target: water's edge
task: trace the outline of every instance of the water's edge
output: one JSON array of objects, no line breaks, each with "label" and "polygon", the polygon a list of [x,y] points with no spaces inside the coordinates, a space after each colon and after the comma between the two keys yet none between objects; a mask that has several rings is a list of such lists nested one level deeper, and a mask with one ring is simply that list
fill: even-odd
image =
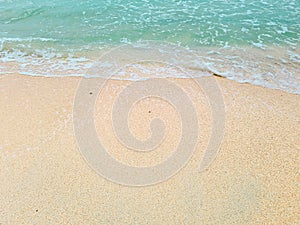
[{"label": "water's edge", "polygon": [[206,47],[195,49],[185,48],[177,45],[161,42],[153,42],[148,42],[129,44],[107,49],[101,51],[87,52],[83,51],[75,54],[64,55],[54,54],[43,54],[39,55],[33,54],[24,55],[13,52],[0,55],[0,74],[6,74],[15,73],[33,76],[58,77],[72,76],[95,77],[100,77],[114,79],[133,80],[139,80],[153,77],[160,78],[168,77],[173,78],[190,78],[214,75],[219,76],[242,83],[248,83],[269,88],[282,90],[289,93],[300,94],[300,49],[296,48],[292,49],[284,46],[270,46],[262,48],[245,46],[235,47]]}]

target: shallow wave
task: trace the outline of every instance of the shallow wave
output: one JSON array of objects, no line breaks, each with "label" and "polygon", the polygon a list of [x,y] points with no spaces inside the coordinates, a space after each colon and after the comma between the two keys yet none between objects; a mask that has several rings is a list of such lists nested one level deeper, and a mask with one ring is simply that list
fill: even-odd
[{"label": "shallow wave", "polygon": [[[214,74],[241,82],[246,82],[267,87],[279,89],[292,93],[300,93],[299,71],[300,57],[299,48],[300,34],[299,12],[300,8],[299,0],[233,0],[229,1],[211,0],[188,0],[184,1],[170,0],[161,1],[157,0],[90,0],[86,1],[68,0],[55,0],[51,1],[37,0],[0,0],[0,73],[18,73],[37,76],[86,76],[96,64],[100,66],[101,74],[111,70],[112,59],[104,61],[100,56],[123,44],[133,45],[124,50],[125,54],[121,54],[124,61],[129,63],[119,65],[120,70],[112,77],[116,79],[145,79],[150,76],[165,77],[193,77],[206,76]],[[180,66],[185,70],[184,74],[172,69],[170,65],[151,65],[143,63],[131,63],[135,59],[139,59],[146,55],[160,56],[164,50],[170,59],[175,54],[182,56],[172,61],[173,67]],[[162,44],[145,44],[145,40],[151,40],[172,42],[175,48]],[[183,46],[188,50],[178,53],[179,46]],[[88,74],[92,76],[99,75],[99,71],[95,74]],[[158,61],[167,60],[158,57]]]},{"label": "shallow wave", "polygon": [[[101,77],[114,79],[135,80],[147,79],[151,77],[161,77],[188,78],[217,75],[243,83],[249,83],[270,88],[277,89],[296,94],[300,94],[300,53],[299,48],[292,48],[275,46],[271,46],[261,49],[261,48],[245,46],[237,47],[222,47],[184,48],[177,45],[162,42],[144,41],[131,44],[123,45],[113,48],[91,51],[89,52],[85,51],[75,54],[69,53],[63,54],[50,49],[36,50],[30,54],[19,51],[8,51],[2,49],[0,60],[0,74],[15,73],[37,76],[70,76]],[[47,42],[52,40],[45,39],[43,41]]]}]

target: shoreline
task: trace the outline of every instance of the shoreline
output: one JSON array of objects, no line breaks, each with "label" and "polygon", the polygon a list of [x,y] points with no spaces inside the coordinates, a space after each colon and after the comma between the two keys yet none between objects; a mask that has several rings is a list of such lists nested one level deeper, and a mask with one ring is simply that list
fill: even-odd
[{"label": "shoreline", "polygon": [[[87,54],[87,52],[81,52],[79,56],[57,57],[55,55],[49,56],[35,56],[6,59],[4,57],[0,58],[0,76],[8,73],[13,74],[17,73],[30,76],[61,77],[71,76],[82,77],[100,77],[108,71],[118,71],[113,75],[113,79],[128,80],[134,81],[144,79],[148,77],[169,78],[196,78],[215,74],[240,83],[248,83],[273,89],[283,90],[290,93],[300,94],[300,84],[297,76],[300,72],[299,60],[300,52],[299,46],[292,53],[283,47],[271,47],[266,50],[253,47],[230,48],[201,48],[197,50],[193,49],[188,50],[182,47],[175,47],[178,52],[174,56],[175,45],[157,45],[149,43],[151,45],[133,47],[133,45],[125,45],[100,51],[98,50],[92,54]],[[144,64],[143,60],[162,64],[158,66],[148,64]],[[126,72],[126,70],[138,71],[133,73]],[[119,65],[113,69],[112,63]]]},{"label": "shoreline", "polygon": [[[177,84],[186,92],[194,104],[198,113],[200,129],[199,140],[194,153],[187,165],[174,176],[162,183],[153,186],[134,188],[116,184],[97,174],[86,162],[79,150],[75,136],[72,119],[74,99],[81,77],[36,77],[15,75],[0,75],[0,103],[1,107],[0,150],[1,155],[0,178],[5,185],[0,185],[0,223],[36,224],[57,223],[77,224],[82,223],[118,223],[129,224],[135,222],[141,224],[152,224],[165,223],[214,224],[218,223],[277,224],[295,223],[299,220],[298,188],[300,143],[298,139],[300,111],[300,95],[288,93],[216,77],[224,98],[226,117],[225,135],[217,156],[208,169],[201,173],[197,172],[210,136],[211,116],[206,98],[197,88],[191,79],[167,79]],[[149,120],[157,115],[164,119],[169,132],[159,150],[143,157],[123,148],[113,135],[109,116],[101,116],[110,112],[114,97],[132,81],[109,80],[97,100],[95,123],[98,134],[115,158],[130,165],[152,165],[167,157],[180,136],[178,132],[179,118],[174,109],[157,100],[145,100],[135,107],[129,120],[133,133],[142,139],[149,137]]]}]

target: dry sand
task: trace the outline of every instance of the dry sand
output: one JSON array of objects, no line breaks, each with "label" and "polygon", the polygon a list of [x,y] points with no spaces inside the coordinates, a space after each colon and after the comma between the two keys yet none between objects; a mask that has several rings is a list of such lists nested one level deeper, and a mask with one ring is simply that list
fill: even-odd
[{"label": "dry sand", "polygon": [[[1,75],[0,80],[0,118],[1,122],[0,135],[0,224],[155,224],[299,224],[299,196],[300,96],[246,84],[241,84],[221,78],[217,78],[223,92],[226,114],[226,126],[224,139],[216,159],[206,171],[199,173],[198,166],[210,136],[211,117],[205,96],[199,93],[191,79],[173,79],[191,98],[197,109],[200,127],[199,140],[194,153],[188,164],[173,177],[162,183],[146,187],[129,187],[113,183],[98,175],[86,162],[78,148],[73,128],[72,115],[75,94],[81,78],[72,77],[60,78],[47,78],[16,75]],[[152,117],[159,116],[165,121],[168,132],[163,143],[156,151],[140,155],[124,148],[114,137],[109,115],[114,98],[130,81],[109,81],[97,101],[95,125],[100,138],[112,155],[119,160],[135,166],[154,165],[170,155],[180,136],[180,118],[174,109],[159,99],[146,99],[135,106],[129,118],[129,125],[135,135],[143,140],[150,135],[148,124]]]}]

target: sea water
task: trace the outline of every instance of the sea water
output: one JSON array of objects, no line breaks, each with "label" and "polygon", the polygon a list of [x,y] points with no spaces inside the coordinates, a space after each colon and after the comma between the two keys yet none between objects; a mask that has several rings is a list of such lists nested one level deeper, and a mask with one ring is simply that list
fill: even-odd
[{"label": "sea water", "polygon": [[[280,89],[292,93],[300,94],[300,51],[299,47],[300,33],[300,0],[162,0],[54,0],[50,1],[42,0],[0,0],[0,74],[15,73],[42,76],[86,76],[89,69],[96,63],[108,64],[102,56],[113,51],[120,46],[127,54],[120,54],[129,62],[139,59],[137,52],[142,56],[152,53],[168,51],[169,55],[179,55],[185,63],[172,61],[174,65],[179,64],[196,70],[189,76],[201,76],[209,74],[217,74],[241,82],[247,82],[272,88]],[[183,77],[181,73],[164,73],[161,66],[159,76]],[[136,75],[125,78],[135,80],[142,78]],[[158,61],[164,61],[158,56]],[[141,67],[141,63],[135,65]]]}]

